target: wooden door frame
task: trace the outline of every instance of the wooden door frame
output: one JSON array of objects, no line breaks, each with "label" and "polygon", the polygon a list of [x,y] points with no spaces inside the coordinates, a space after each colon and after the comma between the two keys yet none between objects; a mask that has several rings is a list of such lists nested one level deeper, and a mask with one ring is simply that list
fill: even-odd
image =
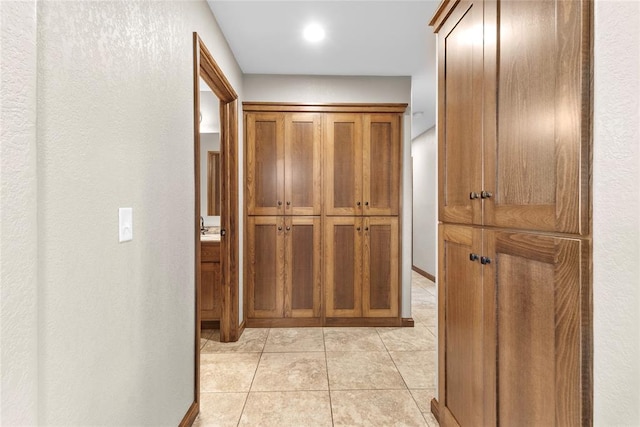
[{"label": "wooden door frame", "polygon": [[211,55],[198,34],[194,31],[193,36],[194,154],[195,203],[194,210],[195,272],[195,290],[194,401],[182,421],[180,425],[191,426],[199,412],[200,394],[200,372],[201,282],[200,277],[201,265],[200,220],[201,212],[200,189],[200,78],[205,81],[220,101],[220,150],[221,162],[220,166],[221,186],[221,234],[220,251],[222,291],[221,299],[220,338],[222,342],[237,341],[241,332],[239,324],[238,250],[239,246],[238,235],[239,231],[238,210],[238,96],[226,77]]}]

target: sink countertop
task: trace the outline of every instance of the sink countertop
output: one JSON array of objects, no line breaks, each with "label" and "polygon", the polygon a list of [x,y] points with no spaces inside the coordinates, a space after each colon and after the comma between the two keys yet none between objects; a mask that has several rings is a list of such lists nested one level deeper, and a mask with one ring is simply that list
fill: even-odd
[{"label": "sink countertop", "polygon": [[219,242],[220,240],[220,234],[201,234],[200,236],[200,240],[203,242]]}]

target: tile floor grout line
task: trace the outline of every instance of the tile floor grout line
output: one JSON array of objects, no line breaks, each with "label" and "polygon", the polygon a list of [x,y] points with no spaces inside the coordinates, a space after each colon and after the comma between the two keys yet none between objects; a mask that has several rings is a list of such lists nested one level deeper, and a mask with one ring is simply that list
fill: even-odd
[{"label": "tile floor grout line", "polygon": [[257,364],[250,384],[248,392],[239,417],[236,427],[239,427],[243,415],[246,408],[246,406],[256,376],[264,350],[267,341],[272,328],[268,328],[267,335],[263,344]]},{"label": "tile floor grout line", "polygon": [[329,406],[331,417],[331,426],[335,426],[333,411],[331,391],[331,387],[330,383],[329,374],[328,362],[326,345],[325,336],[325,329],[326,328],[322,327],[322,332],[323,344],[325,359],[325,364],[327,375],[327,382],[329,401]]}]

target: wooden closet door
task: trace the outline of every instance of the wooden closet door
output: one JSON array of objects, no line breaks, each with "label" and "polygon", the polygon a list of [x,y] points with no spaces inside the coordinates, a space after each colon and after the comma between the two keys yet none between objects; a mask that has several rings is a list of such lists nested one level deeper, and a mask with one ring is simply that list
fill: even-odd
[{"label": "wooden closet door", "polygon": [[362,317],[362,257],[363,219],[359,217],[351,217],[326,217],[325,220],[323,240],[324,244],[325,274],[324,280],[326,296],[325,301],[327,317]]},{"label": "wooden closet door", "polygon": [[439,32],[439,74],[447,77],[439,79],[439,153],[439,219],[443,222],[467,224],[482,224],[482,203],[480,196],[482,189],[482,146],[483,48],[483,40],[481,32],[483,21],[483,1],[460,1],[454,8],[451,14]]},{"label": "wooden closet door", "polygon": [[398,232],[398,217],[370,217],[364,219],[363,274],[363,317],[397,317],[399,310],[398,298],[399,290],[399,255]]},{"label": "wooden closet door", "polygon": [[401,116],[397,114],[364,114],[363,145],[363,200],[364,206],[363,215],[397,215],[399,202],[401,142],[400,127]]},{"label": "wooden closet door", "polygon": [[283,217],[252,216],[248,218],[247,225],[248,287],[248,318],[282,318],[284,314],[284,293],[285,273],[284,269],[285,243],[285,230]]},{"label": "wooden closet door", "polygon": [[487,405],[496,415],[490,424],[510,426],[530,425],[551,426],[589,425],[591,389],[584,364],[589,362],[591,344],[588,330],[589,308],[580,303],[589,300],[589,285],[581,272],[587,270],[583,260],[588,251],[581,240],[513,232],[485,231],[485,252],[492,261],[485,266],[484,279],[490,302],[496,301],[494,306],[485,305],[486,313],[495,313],[493,336],[487,338],[486,378],[494,382],[489,398],[495,395],[497,389],[497,401]]},{"label": "wooden closet door", "polygon": [[320,317],[321,287],[321,238],[320,217],[309,217],[293,216],[285,219],[286,250],[285,263],[285,276],[286,280],[284,302],[285,306],[284,313],[285,317]]},{"label": "wooden closet door", "polygon": [[589,66],[590,1],[550,1],[504,1],[487,3],[486,28],[495,34],[488,34],[485,49],[485,190],[493,194],[485,200],[485,224],[503,227],[588,234],[589,178]]},{"label": "wooden closet door", "polygon": [[284,195],[284,115],[280,113],[246,113],[245,117],[246,123],[246,189],[247,211],[249,215],[279,215],[285,213]]},{"label": "wooden closet door", "polygon": [[363,211],[362,188],[362,114],[336,113],[325,115],[325,133],[326,137],[325,146],[324,166],[325,211],[326,215],[361,215]]},{"label": "wooden closet door", "polygon": [[285,119],[285,215],[320,215],[321,211],[321,115],[310,113],[287,113]]},{"label": "wooden closet door", "polygon": [[444,365],[439,368],[439,382],[440,424],[444,426],[473,426],[492,425],[484,423],[484,359],[483,355],[484,341],[482,265],[480,261],[482,254],[482,230],[470,227],[449,225],[439,225],[439,265],[441,289],[439,293],[439,359]]}]

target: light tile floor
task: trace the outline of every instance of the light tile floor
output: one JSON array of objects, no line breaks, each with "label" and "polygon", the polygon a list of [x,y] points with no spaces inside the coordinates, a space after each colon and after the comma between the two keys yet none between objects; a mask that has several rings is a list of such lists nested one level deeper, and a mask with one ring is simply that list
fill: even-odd
[{"label": "light tile floor", "polygon": [[430,402],[434,395],[436,348],[435,328],[436,300],[434,283],[413,272],[412,279],[412,316],[415,321],[414,328],[300,328],[246,329],[238,343],[220,343],[218,331],[203,330],[201,344],[201,398],[200,415],[193,426],[275,426],[279,427],[342,426],[438,426],[437,422],[430,412]]}]

